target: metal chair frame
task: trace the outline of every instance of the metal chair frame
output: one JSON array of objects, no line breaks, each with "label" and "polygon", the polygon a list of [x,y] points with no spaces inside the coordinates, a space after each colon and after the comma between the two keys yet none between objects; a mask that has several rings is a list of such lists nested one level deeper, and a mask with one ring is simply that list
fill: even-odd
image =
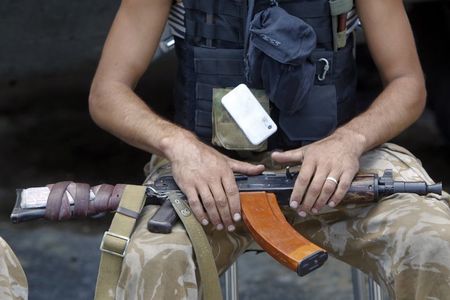
[{"label": "metal chair frame", "polygon": [[[356,268],[352,268],[351,271],[352,281],[354,300],[387,300],[384,296],[380,286],[372,279]],[[224,274],[225,280],[225,300],[239,300],[238,272],[238,267],[237,261],[230,266]]]}]

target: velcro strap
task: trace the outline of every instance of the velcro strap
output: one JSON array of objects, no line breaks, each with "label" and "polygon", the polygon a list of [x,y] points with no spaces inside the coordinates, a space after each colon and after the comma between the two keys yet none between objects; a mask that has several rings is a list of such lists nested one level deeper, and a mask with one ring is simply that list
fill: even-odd
[{"label": "velcro strap", "polygon": [[235,17],[243,17],[243,10],[242,1],[222,1],[200,0],[184,0],[183,3],[185,9],[189,9],[201,11],[208,14],[218,14],[227,15]]},{"label": "velcro strap", "polygon": [[347,13],[353,8],[353,0],[329,0],[330,7],[330,11],[332,16],[337,16],[342,14]]},{"label": "velcro strap", "polygon": [[[196,85],[196,98],[198,99],[202,99],[209,100],[210,103],[211,101],[213,93],[213,91],[212,93],[214,86],[212,85],[201,83],[198,82]],[[212,108],[212,107],[213,106],[209,107]]]},{"label": "velcro strap", "polygon": [[212,126],[212,112],[208,112],[197,110],[195,112],[195,124],[198,126],[206,127],[211,128]]},{"label": "velcro strap", "polygon": [[[295,16],[303,19],[321,17],[330,17],[330,9],[329,4],[325,1],[304,1],[282,0],[278,0],[280,6],[291,14]],[[258,11],[268,6],[269,1],[257,1],[255,10]]]},{"label": "velcro strap", "polygon": [[234,30],[230,27],[221,26],[214,24],[201,23],[201,24],[191,20],[185,19],[186,28],[186,32],[196,37],[199,37],[207,39],[216,40],[220,40],[238,43],[243,43],[243,37],[239,34],[239,30],[237,28]]},{"label": "velcro strap", "polygon": [[194,61],[194,67],[196,72],[201,74],[222,75],[241,75],[244,71],[244,65],[243,60],[239,60],[219,59],[196,58]]}]

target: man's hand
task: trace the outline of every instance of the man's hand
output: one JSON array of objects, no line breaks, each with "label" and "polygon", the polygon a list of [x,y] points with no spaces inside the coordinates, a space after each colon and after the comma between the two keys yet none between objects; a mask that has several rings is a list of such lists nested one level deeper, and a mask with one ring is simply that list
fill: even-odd
[{"label": "man's hand", "polygon": [[324,139],[298,149],[284,152],[274,152],[272,155],[273,160],[280,163],[302,163],[290,200],[290,206],[296,210],[300,216],[305,217],[307,213],[318,213],[327,203],[331,208],[339,204],[348,190],[354,177],[359,169],[359,159],[363,151],[364,138],[357,134],[341,128],[331,135]]},{"label": "man's hand", "polygon": [[239,192],[233,172],[237,172],[249,175],[256,175],[261,173],[264,169],[264,165],[255,165],[231,159],[199,141],[192,135],[183,134],[176,139],[172,139],[171,146],[167,145],[165,153],[171,162],[173,175],[176,182],[187,198],[191,208],[194,214],[203,225],[207,225],[210,221],[218,230],[222,230],[224,226],[230,231],[234,230],[233,220],[236,222],[241,219]]}]

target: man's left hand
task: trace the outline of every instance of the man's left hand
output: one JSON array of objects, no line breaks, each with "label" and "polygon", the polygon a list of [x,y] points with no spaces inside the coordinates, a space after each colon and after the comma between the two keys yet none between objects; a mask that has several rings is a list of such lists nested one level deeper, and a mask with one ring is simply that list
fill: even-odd
[{"label": "man's left hand", "polygon": [[364,146],[364,137],[347,129],[340,128],[334,133],[326,138],[303,147],[297,149],[284,152],[274,152],[272,155],[273,160],[279,163],[287,164],[294,163],[301,163],[301,167],[290,200],[290,206],[296,210],[300,216],[304,217],[309,213],[316,214],[326,205],[333,207],[339,204],[347,192],[351,184],[354,177],[359,169],[359,159],[363,152]]}]

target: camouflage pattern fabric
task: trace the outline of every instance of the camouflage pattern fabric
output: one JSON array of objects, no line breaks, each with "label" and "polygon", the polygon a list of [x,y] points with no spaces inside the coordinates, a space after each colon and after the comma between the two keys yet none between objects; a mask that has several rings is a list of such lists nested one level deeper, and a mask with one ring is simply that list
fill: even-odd
[{"label": "camouflage pattern fabric", "polygon": [[[289,208],[284,209],[286,217],[300,233],[324,248],[336,257],[366,272],[389,292],[391,299],[450,299],[450,220],[449,195],[446,193],[441,197],[434,195],[423,197],[414,194],[392,195],[377,203],[341,206],[336,209],[328,209],[315,216],[304,218],[299,217]],[[124,261],[117,291],[117,299],[198,299],[200,286],[193,256],[192,247],[182,226],[178,224],[170,235],[150,233],[146,227],[146,223],[157,207],[150,206],[145,208],[133,235]],[[433,182],[422,167],[420,161],[405,149],[393,144],[385,144],[380,147],[365,154],[361,159],[361,172],[373,172],[381,175],[383,170],[389,168],[393,169],[395,180],[422,181]],[[210,226],[205,229],[214,253],[219,272],[223,272],[253,241],[241,222],[234,233],[213,230]],[[170,172],[170,166],[160,159],[154,158],[150,164],[148,181]]]},{"label": "camouflage pattern fabric", "polygon": [[17,299],[28,299],[28,284],[23,270],[21,266],[19,261],[7,243],[0,237],[0,299],[4,300]]},{"label": "camouflage pattern fabric", "polygon": [[[212,144],[230,150],[238,150],[255,151],[259,152],[267,150],[267,140],[258,145],[253,145],[248,139],[224,107],[221,102],[222,97],[223,97],[234,88],[214,88],[213,91],[212,127]],[[268,114],[270,109],[269,99],[263,90],[251,89],[252,93]]]}]

